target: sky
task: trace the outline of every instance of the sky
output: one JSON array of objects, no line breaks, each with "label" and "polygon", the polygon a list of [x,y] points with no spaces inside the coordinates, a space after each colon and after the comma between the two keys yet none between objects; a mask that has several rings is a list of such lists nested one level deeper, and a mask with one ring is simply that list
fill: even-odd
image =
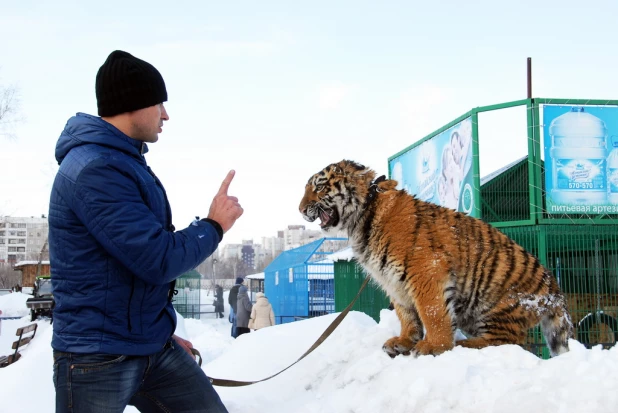
[{"label": "sky", "polygon": [[[505,345],[477,350],[458,347],[439,356],[403,357],[389,358],[381,349],[383,342],[399,332],[399,323],[393,311],[382,310],[379,323],[361,312],[351,311],[338,328],[313,352],[297,364],[273,379],[246,387],[216,389],[230,413],[252,413],[259,411],[278,413],[373,413],[378,412],[401,413],[509,413],[532,412],[581,413],[614,412],[618,403],[618,345],[606,351],[598,346],[589,350],[572,339],[569,352],[549,360],[543,360],[515,345]],[[337,315],[330,315],[267,328],[241,336],[235,340],[230,337],[230,325],[227,319],[215,319],[213,315],[205,315],[202,320],[180,319],[177,334],[190,340],[203,356],[202,368],[210,377],[247,381],[268,377],[296,361],[322,333]],[[55,396],[52,378],[51,326],[47,320],[39,320],[35,338],[23,351],[20,361],[0,370],[0,398],[3,410],[14,413],[53,412]],[[21,293],[0,296],[0,308],[6,315],[25,316],[16,320],[2,320],[0,335],[0,354],[9,354],[16,328],[30,324],[25,301],[29,296]],[[226,316],[229,311],[226,291],[224,300]],[[135,407],[128,407],[124,412],[137,413]]]},{"label": "sky", "polygon": [[[107,1],[104,6],[92,2],[23,0],[2,3],[0,22],[0,87],[15,87],[19,90],[21,120],[10,130],[12,137],[0,137],[0,215],[37,216],[47,213],[50,188],[57,167],[54,157],[54,146],[67,120],[77,112],[96,114],[94,83],[96,72],[111,51],[121,49],[153,64],[165,78],[169,99],[166,105],[170,117],[158,142],[150,146],[147,161],[166,187],[177,228],[184,228],[196,216],[206,217],[213,196],[230,168],[238,171],[229,192],[238,197],[245,213],[224,238],[223,244],[270,236],[291,224],[306,224],[308,229],[318,229],[318,223],[305,223],[297,209],[308,177],[331,163],[350,158],[386,175],[389,158],[472,108],[526,98],[526,57],[533,58],[533,96],[550,98],[617,99],[615,25],[618,2],[603,0],[588,4],[573,0],[500,2],[490,1],[323,1],[301,2]],[[481,177],[526,154],[525,109],[517,108],[480,116]]]}]

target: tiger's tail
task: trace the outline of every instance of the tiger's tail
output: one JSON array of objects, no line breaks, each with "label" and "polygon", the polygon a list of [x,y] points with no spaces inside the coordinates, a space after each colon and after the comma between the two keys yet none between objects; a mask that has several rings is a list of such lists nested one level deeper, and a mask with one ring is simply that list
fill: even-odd
[{"label": "tiger's tail", "polygon": [[541,320],[541,328],[552,357],[569,351],[568,343],[568,339],[573,337],[573,326],[571,318],[563,301],[560,305],[554,308],[543,316]]}]

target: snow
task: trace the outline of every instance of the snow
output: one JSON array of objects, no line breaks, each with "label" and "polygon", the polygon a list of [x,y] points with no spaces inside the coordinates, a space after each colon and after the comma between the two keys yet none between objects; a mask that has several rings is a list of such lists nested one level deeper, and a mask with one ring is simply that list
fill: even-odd
[{"label": "snow", "polygon": [[354,257],[354,253],[352,247],[346,247],[346,248],[331,254],[326,257],[324,261],[327,262],[346,261],[350,261],[355,258]]},{"label": "snow", "polygon": [[[13,267],[16,268],[18,268],[25,265],[32,265],[37,264],[40,262],[37,260],[28,260],[26,261],[20,261],[16,263]],[[48,260],[45,260],[41,261],[42,266],[43,265],[49,265],[50,263],[50,261]]]},{"label": "snow", "polygon": [[25,316],[29,314],[29,310],[26,306],[25,303],[27,299],[32,297],[32,295],[26,294],[19,292],[15,292],[1,296],[0,297],[0,310],[2,310],[2,313],[0,317],[21,317]]},{"label": "snow", "polygon": [[[575,340],[569,341],[571,351],[550,360],[542,360],[513,344],[476,350],[458,347],[439,356],[403,357],[389,358],[381,349],[383,342],[399,332],[399,323],[394,312],[382,310],[379,324],[361,312],[351,312],[333,334],[316,350],[293,367],[268,381],[245,387],[216,388],[230,413],[254,413],[260,411],[279,413],[339,413],[483,412],[510,413],[533,412],[618,412],[618,346],[606,351],[598,346],[589,350]],[[297,360],[311,345],[337,314],[266,328],[232,340],[228,319],[215,319],[213,314],[206,314],[202,320],[180,319],[177,333],[190,339],[203,357],[203,370],[212,377],[239,380],[256,380],[270,376]],[[51,325],[46,320],[37,321],[38,329],[35,339],[22,352],[23,357],[16,363],[0,370],[0,410],[8,412],[53,412],[55,394],[52,379]],[[2,320],[0,339],[0,354],[9,354],[16,328],[30,323],[25,301],[29,295],[15,293],[0,297],[0,308],[4,315],[13,314],[25,316],[17,320]],[[128,407],[125,412],[136,412],[136,408]]]},{"label": "snow", "polygon": [[265,275],[262,271],[261,273],[257,273],[249,275],[248,275],[244,278],[248,279],[263,280],[265,276]]}]

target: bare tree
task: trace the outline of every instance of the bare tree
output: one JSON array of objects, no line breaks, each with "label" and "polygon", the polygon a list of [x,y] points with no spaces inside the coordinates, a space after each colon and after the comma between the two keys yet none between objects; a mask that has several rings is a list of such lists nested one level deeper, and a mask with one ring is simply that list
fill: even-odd
[{"label": "bare tree", "polygon": [[212,277],[212,256],[205,260],[196,267],[196,270],[201,274],[204,279],[211,279]]},{"label": "bare tree", "polygon": [[15,124],[22,120],[20,113],[20,102],[18,90],[17,86],[11,85],[6,86],[0,83],[0,136],[3,136],[11,138],[15,136],[13,130]]},{"label": "bare tree", "polygon": [[221,279],[226,278],[233,279],[237,277],[243,277],[253,272],[239,257],[231,257],[227,258],[222,258],[218,261],[217,266],[217,278]]},{"label": "bare tree", "polygon": [[274,260],[274,258],[271,253],[267,253],[262,260],[259,260],[256,266],[256,272],[263,272],[268,265]]},{"label": "bare tree", "polygon": [[0,288],[11,288],[19,284],[20,286],[22,279],[22,275],[21,271],[15,271],[12,265],[8,263],[0,263]]}]

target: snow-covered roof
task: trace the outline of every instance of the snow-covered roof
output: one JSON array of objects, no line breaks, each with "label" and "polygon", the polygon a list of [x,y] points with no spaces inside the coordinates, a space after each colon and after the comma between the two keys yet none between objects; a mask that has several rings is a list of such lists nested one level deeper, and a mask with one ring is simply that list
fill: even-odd
[{"label": "snow-covered roof", "polygon": [[504,166],[489,174],[484,177],[482,177],[480,181],[481,185],[484,185],[516,165],[527,159],[527,155],[523,157],[518,159]]},{"label": "snow-covered roof", "polygon": [[[25,261],[20,261],[16,263],[13,267],[16,268],[27,265],[36,265],[40,262],[37,260],[27,260]],[[45,260],[41,261],[42,266],[43,265],[49,265],[50,263],[50,261],[48,260]]]},{"label": "snow-covered roof", "polygon": [[244,278],[250,279],[254,279],[257,280],[262,279],[263,281],[264,277],[264,273],[262,272],[260,273],[259,273],[248,275]]},{"label": "snow-covered roof", "polygon": [[352,249],[352,247],[347,247],[339,251],[333,253],[325,257],[325,259],[321,262],[326,262],[347,261],[351,261],[354,257],[354,253]]}]

